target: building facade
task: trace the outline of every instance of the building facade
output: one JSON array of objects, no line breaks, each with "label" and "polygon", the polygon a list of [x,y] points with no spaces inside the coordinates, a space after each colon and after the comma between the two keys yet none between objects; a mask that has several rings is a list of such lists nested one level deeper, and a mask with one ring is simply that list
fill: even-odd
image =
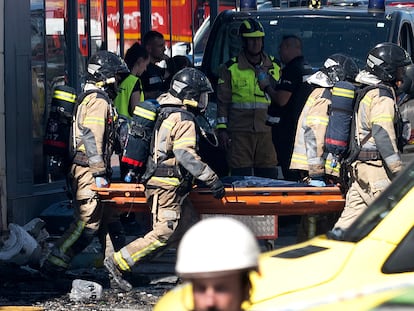
[{"label": "building facade", "polygon": [[[44,154],[43,145],[46,123],[49,113],[53,89],[56,85],[65,84],[73,87],[79,92],[85,77],[85,65],[89,56],[101,48],[120,53],[119,21],[113,16],[120,16],[112,11],[119,9],[119,1],[103,0],[80,0],[76,1],[56,0],[0,0],[0,15],[3,21],[0,25],[0,108],[0,231],[6,230],[8,224],[12,222],[22,224],[39,215],[42,211],[53,203],[67,199],[65,190],[66,184],[64,176],[49,157]],[[108,8],[111,12],[112,24],[108,25]],[[139,40],[138,32],[133,40]],[[135,11],[139,6],[138,0]]]},{"label": "building facade", "polygon": [[227,8],[233,0],[213,0],[208,2],[203,0],[154,0],[150,1],[100,0],[0,0],[0,15],[3,21],[0,25],[0,216],[0,232],[6,230],[9,223],[24,224],[33,218],[38,217],[43,210],[54,203],[67,199],[65,176],[57,168],[57,163],[45,154],[43,146],[45,131],[54,87],[63,84],[73,87],[79,93],[85,80],[85,70],[87,59],[98,50],[103,49],[122,55],[133,42],[140,41],[142,34],[151,29],[162,32],[169,46],[176,41],[188,40],[195,31],[195,26],[209,14],[216,17],[220,6],[221,10]]}]

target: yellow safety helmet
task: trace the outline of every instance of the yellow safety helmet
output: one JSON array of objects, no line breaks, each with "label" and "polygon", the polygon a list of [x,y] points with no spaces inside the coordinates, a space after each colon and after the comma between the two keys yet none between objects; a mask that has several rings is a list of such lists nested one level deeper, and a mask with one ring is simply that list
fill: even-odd
[{"label": "yellow safety helmet", "polygon": [[239,33],[242,37],[247,38],[264,37],[265,35],[264,29],[261,23],[251,18],[250,18],[243,21],[239,28]]}]

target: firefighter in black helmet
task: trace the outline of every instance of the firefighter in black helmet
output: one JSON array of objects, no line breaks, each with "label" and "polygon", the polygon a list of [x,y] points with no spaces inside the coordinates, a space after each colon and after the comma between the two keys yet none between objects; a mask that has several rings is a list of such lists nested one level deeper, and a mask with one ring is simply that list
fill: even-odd
[{"label": "firefighter in black helmet", "polygon": [[[354,60],[349,56],[344,54],[337,53],[330,56],[325,60],[324,65],[319,71],[309,77],[306,81],[315,88],[309,96],[301,113],[297,124],[294,148],[290,164],[291,169],[299,171],[303,179],[313,186],[325,186],[327,181],[333,177],[339,177],[340,167],[339,163],[336,167],[331,166],[332,155],[326,155],[325,144],[325,140],[329,119],[329,108],[332,104],[332,100],[338,98],[337,94],[342,95],[341,98],[350,98],[351,104],[355,93],[352,86],[359,71],[358,67]],[[339,86],[336,82],[345,81],[352,84]],[[337,125],[338,129],[342,124]],[[335,92],[336,97],[332,97]]]},{"label": "firefighter in black helmet", "polygon": [[271,101],[260,88],[258,81],[258,72],[268,73],[275,80],[279,80],[280,70],[279,62],[264,52],[263,48],[265,32],[261,23],[250,18],[243,21],[240,26],[239,31],[242,42],[242,49],[238,56],[231,59],[220,67],[217,89],[218,106],[217,121],[217,127],[220,145],[226,152],[231,175],[238,175],[245,176],[250,175],[273,178],[277,178],[277,164],[276,153],[272,141],[271,127],[266,125],[267,111]]},{"label": "firefighter in black helmet", "polygon": [[327,233],[331,238],[341,239],[353,222],[380,193],[387,187],[402,168],[402,163],[400,153],[402,147],[398,145],[399,135],[397,130],[399,122],[399,114],[396,102],[396,93],[397,87],[403,79],[405,68],[412,63],[410,56],[403,48],[394,43],[386,42],[377,45],[368,53],[365,70],[361,71],[356,77],[356,81],[363,84],[362,95],[358,96],[354,121],[355,133],[350,142],[350,155],[346,160],[350,165],[351,185],[347,193],[345,207],[333,230]]},{"label": "firefighter in black helmet", "polygon": [[124,243],[122,232],[122,227],[116,215],[104,213],[104,207],[100,204],[96,194],[91,188],[95,184],[99,187],[108,187],[111,174],[110,160],[112,153],[115,131],[115,123],[117,119],[117,114],[112,102],[116,95],[118,82],[121,76],[129,72],[128,68],[123,59],[113,53],[106,51],[99,51],[90,58],[87,66],[88,76],[83,92],[80,96],[72,131],[73,139],[73,147],[72,164],[70,169],[69,176],[75,200],[75,219],[68,229],[52,248],[50,253],[42,264],[42,269],[45,273],[52,274],[56,272],[64,272],[68,267],[73,257],[84,250],[98,233],[101,233],[102,244],[107,231],[111,239],[107,241],[109,247],[106,251],[111,251],[112,246],[116,250],[122,247]]},{"label": "firefighter in black helmet", "polygon": [[203,113],[207,106],[209,93],[213,91],[211,84],[205,75],[200,71],[194,68],[184,68],[174,75],[168,92],[158,97],[160,108],[151,145],[150,156],[147,163],[147,169],[143,177],[146,187],[145,194],[153,215],[152,230],[142,237],[136,239],[111,256],[105,258],[104,264],[111,276],[123,290],[128,291],[132,287],[123,279],[124,273],[129,272],[135,264],[178,241],[184,233],[196,220],[194,210],[187,196],[192,188],[194,178],[204,182],[211,190],[214,197],[220,199],[224,196],[225,192],[222,182],[211,168],[203,162],[197,153],[197,135],[194,114]]}]

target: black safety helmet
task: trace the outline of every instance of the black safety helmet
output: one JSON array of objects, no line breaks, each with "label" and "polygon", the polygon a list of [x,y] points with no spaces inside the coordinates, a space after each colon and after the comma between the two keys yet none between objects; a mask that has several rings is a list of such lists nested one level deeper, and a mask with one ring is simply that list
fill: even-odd
[{"label": "black safety helmet", "polygon": [[177,72],[173,77],[170,86],[169,93],[178,98],[182,100],[184,104],[198,109],[203,112],[206,108],[209,101],[205,102],[205,98],[199,98],[203,94],[213,93],[212,85],[204,73],[197,69],[190,67],[186,67]]},{"label": "black safety helmet", "polygon": [[126,64],[123,59],[119,56],[111,52],[107,51],[99,51],[92,55],[89,60],[87,65],[88,77],[88,81],[93,81],[97,85],[103,88],[113,100],[117,94],[117,87],[116,83],[121,77],[130,72]]},{"label": "black safety helmet", "polygon": [[123,59],[119,56],[111,52],[107,51],[98,51],[93,55],[89,58],[87,69],[89,76],[89,80],[96,82],[104,82],[112,78],[116,78],[116,74],[122,74],[129,73],[129,69]]},{"label": "black safety helmet", "polygon": [[412,65],[408,65],[405,69],[405,71],[402,84],[401,85],[398,90],[399,90],[399,94],[403,92],[410,95],[414,95],[414,64],[410,64]]},{"label": "black safety helmet", "polygon": [[324,64],[324,66],[320,71],[324,72],[328,77],[330,81],[334,84],[338,81],[347,81],[354,82],[355,78],[359,71],[357,63],[349,56],[341,53],[337,53],[328,57]]},{"label": "black safety helmet", "polygon": [[389,42],[385,42],[377,45],[368,53],[366,64],[366,70],[374,75],[384,82],[389,81],[393,81],[396,79],[397,69],[400,67],[404,67],[412,63],[410,55],[401,47],[394,43]]}]

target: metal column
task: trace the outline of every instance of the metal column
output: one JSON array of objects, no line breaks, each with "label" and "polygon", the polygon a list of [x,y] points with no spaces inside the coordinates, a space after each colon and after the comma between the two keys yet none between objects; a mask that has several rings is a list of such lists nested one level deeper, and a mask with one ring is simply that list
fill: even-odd
[{"label": "metal column", "polygon": [[67,69],[68,73],[68,84],[79,92],[80,92],[80,84],[78,74],[79,63],[78,62],[78,14],[77,15],[78,8],[78,2],[76,1],[68,0],[67,2],[68,14],[66,34],[67,34],[66,39],[71,42],[65,42],[68,49],[67,58],[68,59],[67,64],[69,64]]},{"label": "metal column", "polygon": [[219,9],[219,5],[218,4],[219,0],[210,0],[210,26],[212,25],[214,21],[218,14]]},{"label": "metal column", "polygon": [[140,1],[141,21],[141,43],[145,33],[152,29],[151,17],[152,13],[151,5],[151,1],[147,0],[142,0]]}]

